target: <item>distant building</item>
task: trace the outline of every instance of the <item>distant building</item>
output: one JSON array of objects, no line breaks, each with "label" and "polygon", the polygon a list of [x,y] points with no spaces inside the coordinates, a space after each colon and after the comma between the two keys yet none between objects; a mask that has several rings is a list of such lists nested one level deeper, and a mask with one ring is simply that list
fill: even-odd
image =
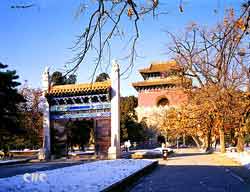
[{"label": "distant building", "polygon": [[173,106],[178,106],[188,101],[188,97],[185,91],[188,88],[192,86],[192,80],[184,76],[184,69],[175,61],[167,61],[169,62],[152,63],[149,68],[138,70],[142,76],[144,80],[140,82],[136,82],[132,84],[134,88],[138,91],[138,106],[136,110],[138,118],[138,122],[145,118],[149,120],[152,115],[162,114],[161,111]]}]

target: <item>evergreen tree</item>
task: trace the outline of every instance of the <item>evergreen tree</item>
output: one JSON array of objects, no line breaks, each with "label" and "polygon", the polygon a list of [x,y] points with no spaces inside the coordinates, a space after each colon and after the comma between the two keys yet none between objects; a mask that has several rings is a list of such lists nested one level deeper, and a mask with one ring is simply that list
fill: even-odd
[{"label": "evergreen tree", "polygon": [[76,80],[76,75],[72,74],[71,75],[70,74],[66,80],[66,84],[75,84],[77,79]]},{"label": "evergreen tree", "polygon": [[109,75],[106,73],[102,73],[100,74],[96,77],[95,83],[96,82],[101,82],[106,81],[110,79]]},{"label": "evergreen tree", "polygon": [[65,78],[62,74],[61,72],[57,71],[55,71],[51,76],[51,81],[53,84],[54,85],[61,85],[65,84]]},{"label": "evergreen tree", "polygon": [[120,123],[121,129],[121,141],[129,140],[134,141],[142,141],[146,139],[147,137],[146,129],[146,125],[142,123],[138,123],[137,121],[137,117],[135,113],[135,109],[137,106],[137,98],[133,96],[130,96],[126,97],[121,97],[121,119]]},{"label": "evergreen tree", "polygon": [[62,74],[61,72],[57,71],[55,71],[51,76],[51,81],[53,85],[60,85],[71,84],[75,84],[76,82],[76,75],[72,74],[67,77]]},{"label": "evergreen tree", "polygon": [[12,134],[17,134],[21,132],[22,131],[19,125],[18,116],[19,116],[18,105],[20,103],[25,101],[22,95],[19,94],[17,88],[20,84],[20,83],[16,81],[19,77],[20,76],[16,75],[16,71],[7,70],[5,69],[9,66],[1,63],[0,64],[0,123],[0,149],[5,148],[7,143],[11,138]]}]

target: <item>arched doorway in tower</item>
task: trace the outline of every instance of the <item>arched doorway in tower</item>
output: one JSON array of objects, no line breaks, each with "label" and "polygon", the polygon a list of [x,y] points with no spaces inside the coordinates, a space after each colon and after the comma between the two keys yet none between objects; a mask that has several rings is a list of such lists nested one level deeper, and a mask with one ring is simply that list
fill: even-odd
[{"label": "arched doorway in tower", "polygon": [[157,103],[158,108],[160,106],[165,107],[163,106],[169,105],[169,100],[165,97],[161,98],[160,98]]}]

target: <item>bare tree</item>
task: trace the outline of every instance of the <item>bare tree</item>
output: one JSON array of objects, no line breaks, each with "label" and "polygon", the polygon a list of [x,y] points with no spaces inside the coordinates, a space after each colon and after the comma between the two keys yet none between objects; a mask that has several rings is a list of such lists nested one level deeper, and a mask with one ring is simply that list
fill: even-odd
[{"label": "bare tree", "polygon": [[191,27],[186,33],[182,39],[177,37],[169,32],[172,39],[173,45],[170,49],[174,54],[179,62],[185,66],[186,71],[186,75],[190,76],[198,82],[199,86],[203,86],[206,84],[219,84],[223,87],[237,87],[242,84],[243,78],[243,68],[249,69],[248,63],[242,63],[242,56],[240,52],[243,48],[244,44],[242,43],[246,40],[249,30],[249,22],[250,18],[249,13],[249,8],[250,4],[247,4],[243,12],[240,17],[236,19],[234,15],[234,11],[230,8],[229,15],[224,19],[224,23],[217,25],[215,29],[210,30],[206,30],[194,24]]},{"label": "bare tree", "polygon": [[159,14],[163,14],[163,12],[159,13],[157,9],[159,5],[159,0],[147,0],[143,1],[131,0],[100,0],[93,3],[89,3],[81,6],[80,10],[80,14],[86,10],[87,5],[91,5],[89,9],[94,11],[91,11],[88,24],[84,31],[78,38],[73,49],[78,52],[77,56],[71,61],[74,65],[71,69],[67,71],[66,75],[69,73],[74,72],[84,60],[89,50],[92,49],[96,50],[97,55],[93,77],[102,60],[106,52],[110,61],[110,52],[111,42],[112,38],[116,37],[120,37],[124,35],[123,31],[120,27],[122,20],[129,19],[133,24],[133,29],[132,36],[129,40],[128,45],[130,47],[129,52],[124,58],[129,59],[129,63],[126,69],[122,74],[126,73],[134,64],[134,62],[137,56],[136,47],[137,42],[140,36],[139,26],[138,21],[145,15],[149,15],[150,13],[154,17]]},{"label": "bare tree", "polygon": [[[247,49],[244,42],[248,39],[250,15],[250,2],[248,2],[242,6],[243,12],[238,18],[235,17],[233,8],[228,11],[228,16],[224,18],[224,22],[216,26],[216,28],[211,30],[206,30],[196,25],[192,25],[189,31],[185,34],[183,39],[177,37],[173,34],[169,33],[172,38],[174,46],[170,47],[171,50],[179,63],[183,65],[185,69],[185,75],[192,77],[200,89],[208,93],[207,97],[210,98],[210,102],[214,111],[212,113],[214,122],[212,123],[214,127],[219,127],[221,148],[221,152],[225,152],[225,147],[224,134],[226,121],[225,117],[231,112],[229,105],[233,100],[233,96],[232,91],[240,92],[244,89],[249,87],[249,63],[243,61],[243,57],[247,57],[245,54],[241,54],[241,49]],[[242,115],[247,112],[245,110]]]}]

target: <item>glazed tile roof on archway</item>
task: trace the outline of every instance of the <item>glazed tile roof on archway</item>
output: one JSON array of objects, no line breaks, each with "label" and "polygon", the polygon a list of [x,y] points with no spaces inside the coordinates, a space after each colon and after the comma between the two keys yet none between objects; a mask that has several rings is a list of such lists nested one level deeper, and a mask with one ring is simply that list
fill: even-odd
[{"label": "glazed tile roof on archway", "polygon": [[57,85],[50,87],[50,89],[47,93],[47,95],[53,95],[70,94],[85,93],[89,93],[93,92],[100,91],[108,90],[111,86],[111,82],[109,81],[105,81],[103,82],[85,83],[75,84],[61,85]]},{"label": "glazed tile roof on archway", "polygon": [[174,60],[170,61],[164,62],[156,62],[151,64],[149,68],[145,68],[138,71],[141,73],[148,73],[161,72],[165,72],[171,70],[182,70],[182,67]]}]

